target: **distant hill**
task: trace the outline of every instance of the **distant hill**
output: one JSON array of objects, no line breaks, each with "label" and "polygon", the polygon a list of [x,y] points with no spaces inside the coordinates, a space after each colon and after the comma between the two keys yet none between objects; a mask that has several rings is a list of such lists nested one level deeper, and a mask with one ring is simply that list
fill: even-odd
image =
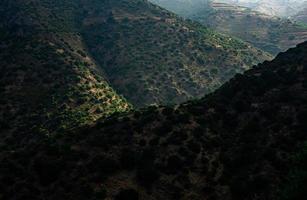
[{"label": "distant hill", "polygon": [[290,17],[295,21],[299,23],[301,23],[306,26],[307,26],[307,2],[305,2],[303,6],[302,4],[302,8],[303,8],[300,12],[296,13],[294,16]]},{"label": "distant hill", "polygon": [[203,10],[204,9],[208,7],[209,1],[207,0],[168,0],[170,1],[162,0],[149,0],[149,1],[168,9],[169,10],[181,16],[187,17],[193,15],[193,14]]},{"label": "distant hill", "polygon": [[149,0],[149,1],[166,9],[177,14],[178,15],[185,18],[188,18],[196,13],[201,12],[205,10],[210,10],[210,5],[211,1],[209,0],[168,0],[170,1],[162,0]]},{"label": "distant hill", "polygon": [[196,13],[192,18],[206,25],[222,32],[230,34],[250,43],[257,47],[274,55],[293,47],[297,44],[307,40],[307,27],[296,24],[288,20],[283,19],[262,14],[243,7],[233,6],[228,4],[218,3],[212,3],[211,5],[213,10],[210,12],[206,12]]},{"label": "distant hill", "polygon": [[304,199],[306,195],[306,152],[307,86],[307,42],[285,53],[279,54],[275,60],[258,65],[242,75],[238,75],[212,94],[203,99],[186,103],[173,107],[153,107],[104,120],[91,127],[50,138],[29,133],[31,138],[25,139],[20,147],[13,146],[12,143],[0,143],[0,191],[2,199],[74,199],[78,200],[89,199],[107,199],[124,200],[128,199],[153,200],[164,199],[169,200],[214,199],[218,200],[233,199],[253,200],[257,199],[284,200]]},{"label": "distant hill", "polygon": [[216,2],[225,3],[242,6],[250,8],[255,11],[257,11],[267,15],[278,17],[287,18],[292,16],[299,12],[301,10],[302,6],[306,1],[304,0],[269,0],[271,1],[265,0],[215,0]]},{"label": "distant hill", "polygon": [[[236,5],[237,4],[241,4],[246,5],[241,2],[233,2],[233,4],[219,3],[219,1],[213,1],[206,4],[207,6],[203,3],[198,9],[191,12],[185,12],[189,14],[183,15],[183,16],[199,22],[204,25],[223,33],[228,34],[241,39],[244,41],[248,42],[254,46],[272,54],[272,55],[276,55],[280,52],[292,47],[299,43],[303,42],[307,40],[307,30],[306,26],[299,25],[287,19],[283,19],[258,12],[248,8]],[[176,13],[178,13],[175,7],[167,7],[165,0],[152,0],[155,2],[166,8],[170,9]],[[173,0],[172,2],[177,2],[180,0]],[[193,7],[197,7],[197,1]],[[226,0],[225,2],[230,2]],[[184,6],[186,8],[190,7]]]}]

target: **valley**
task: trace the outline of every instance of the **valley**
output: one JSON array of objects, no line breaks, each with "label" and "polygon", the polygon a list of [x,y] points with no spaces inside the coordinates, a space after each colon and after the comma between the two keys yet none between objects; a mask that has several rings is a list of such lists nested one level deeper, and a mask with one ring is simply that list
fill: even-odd
[{"label": "valley", "polygon": [[[306,62],[307,42],[278,56],[271,62],[266,62],[257,66],[241,75],[237,75],[215,92],[199,100],[190,101],[174,107],[156,106],[99,121],[96,125],[58,135],[53,140],[30,132],[31,140],[16,148],[1,145],[0,166],[1,193],[4,199],[105,199],[203,199],[254,199],[255,195],[262,199],[302,199],[306,194],[304,182],[307,178],[305,165],[306,161],[306,119],[307,115],[306,94]],[[4,185],[4,181],[9,183]]]},{"label": "valley", "polygon": [[150,3],[141,1],[121,1],[114,2],[94,6],[102,8],[98,13],[100,20],[95,16],[98,14],[85,16],[83,30],[84,38],[93,56],[103,67],[112,86],[130,102],[137,107],[142,107],[153,104],[167,104],[180,103],[192,98],[198,98],[213,91],[237,73],[243,72],[251,66],[265,60],[273,58],[270,55],[239,40],[218,33],[199,24],[181,19],[175,15]]},{"label": "valley", "polygon": [[[205,0],[105,0],[1,0],[0,8],[0,200],[168,200],[302,200],[306,198],[307,168],[307,30],[304,19],[303,6],[300,6],[300,14],[283,17],[285,10],[295,10],[299,4],[295,0],[283,1],[234,0],[214,2]],[[258,11],[259,1],[264,8],[278,8],[279,14],[262,13]]]},{"label": "valley", "polygon": [[[3,126],[10,130],[15,128],[22,129],[30,129],[47,134],[89,124],[102,117],[108,117],[114,113],[128,111],[133,107],[142,107],[152,104],[166,104],[179,103],[192,98],[197,98],[211,92],[236,74],[242,72],[251,66],[267,59],[272,59],[269,55],[241,41],[220,34],[194,23],[182,20],[173,14],[146,1],[137,0],[103,1],[99,2],[93,0],[86,3],[80,0],[64,2],[44,0],[42,1],[3,1],[0,7],[5,9],[1,13],[1,77],[1,113]],[[8,16],[16,16],[11,21]]]}]

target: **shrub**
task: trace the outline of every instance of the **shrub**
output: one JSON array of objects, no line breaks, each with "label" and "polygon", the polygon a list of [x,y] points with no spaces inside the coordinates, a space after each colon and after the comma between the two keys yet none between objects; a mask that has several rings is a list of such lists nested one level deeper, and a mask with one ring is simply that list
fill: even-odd
[{"label": "shrub", "polygon": [[134,189],[125,189],[121,190],[115,197],[115,200],[137,200],[139,199],[139,195],[137,191]]},{"label": "shrub", "polygon": [[89,165],[89,169],[93,171],[98,173],[101,176],[107,176],[116,172],[119,168],[119,163],[115,160],[111,158],[106,157],[102,155],[97,155],[90,161]]},{"label": "shrub", "polygon": [[183,160],[178,156],[177,155],[173,155],[169,157],[167,161],[166,172],[170,174],[174,174],[183,168],[183,164],[184,164]]},{"label": "shrub", "polygon": [[158,172],[154,167],[153,165],[146,165],[146,166],[138,168],[137,171],[137,179],[140,183],[146,187],[151,187],[154,182],[159,179],[159,175],[160,176]]},{"label": "shrub", "polygon": [[195,153],[199,153],[201,151],[201,147],[200,144],[195,142],[191,140],[191,141],[188,142],[188,147],[191,151]]},{"label": "shrub", "polygon": [[301,199],[305,199],[307,195],[306,184],[307,186],[307,144],[306,142],[300,153],[295,156],[294,161],[291,172],[288,176],[288,180],[283,189],[281,193],[281,199],[284,200]]},{"label": "shrub", "polygon": [[57,160],[53,160],[52,158],[44,157],[40,157],[35,159],[33,167],[38,176],[39,180],[41,183],[41,184],[45,186],[50,184],[57,180],[61,173],[63,168],[63,162],[61,162]]},{"label": "shrub", "polygon": [[151,187],[151,186],[155,180],[156,181],[159,177],[159,173],[155,168],[154,160],[155,162],[155,152],[151,149],[145,149],[144,151],[139,158],[138,162],[137,177],[138,181],[146,187]]},{"label": "shrub", "polygon": [[301,110],[297,115],[297,119],[300,126],[302,130],[306,131],[307,129],[307,122],[306,124],[307,120],[307,110]]},{"label": "shrub", "polygon": [[122,168],[125,169],[133,169],[135,167],[136,163],[136,152],[130,149],[123,149],[121,154],[120,157],[120,163]]},{"label": "shrub", "polygon": [[171,133],[173,126],[172,128],[172,124],[168,123],[164,123],[160,126],[162,127],[160,127],[155,130],[155,134],[159,136],[164,136],[168,134],[170,131]]},{"label": "shrub", "polygon": [[77,50],[77,53],[81,55],[82,57],[86,57],[85,51],[84,53],[82,50]]}]

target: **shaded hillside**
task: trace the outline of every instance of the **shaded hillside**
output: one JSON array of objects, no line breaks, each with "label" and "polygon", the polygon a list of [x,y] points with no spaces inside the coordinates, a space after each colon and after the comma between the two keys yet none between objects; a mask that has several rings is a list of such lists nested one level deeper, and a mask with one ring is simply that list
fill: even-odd
[{"label": "shaded hillside", "polygon": [[257,66],[243,75],[238,75],[214,93],[201,100],[190,102],[174,107],[154,107],[102,121],[77,133],[66,134],[52,138],[34,136],[20,148],[4,144],[0,145],[0,188],[3,199],[106,199],[124,200],[129,199],[187,199],[216,199],[220,200],[231,199],[268,199],[272,200],[283,199],[304,199],[306,192],[306,150],[302,149],[306,140],[307,98],[306,88],[307,84],[307,43],[280,55],[274,60]]},{"label": "shaded hillside", "polygon": [[131,103],[139,107],[155,103],[162,104],[181,102],[191,98],[199,97],[214,90],[234,75],[247,69],[251,66],[270,57],[266,54],[240,41],[209,30],[198,24],[183,20],[169,12],[144,0],[120,0],[116,1],[91,1],[83,4],[84,13],[86,13],[83,20],[83,34],[87,45],[94,58],[102,65],[112,85],[119,93],[124,95]]},{"label": "shaded hillside", "polygon": [[[183,16],[199,22],[204,25],[223,33],[231,35],[249,43],[258,48],[275,55],[297,45],[298,44],[307,40],[307,30],[306,26],[302,26],[294,23],[288,20],[279,18],[261,13],[245,7],[237,6],[235,2],[233,4],[219,3],[216,0],[206,4],[197,3],[193,4],[195,8],[199,5],[198,9],[193,12],[185,12]],[[174,0],[170,1],[162,0],[152,0],[156,3],[179,14],[180,14],[180,10],[176,7],[172,7],[181,0]],[[186,10],[191,8],[181,4]],[[170,4],[173,2],[172,6]]]},{"label": "shaded hillside", "polygon": [[75,8],[73,3],[58,1],[22,1],[2,0],[0,4],[0,122],[1,131],[20,129],[20,130],[32,128],[40,132],[48,134],[57,130],[76,128],[80,125],[92,122],[96,119],[116,112],[129,110],[130,106],[124,99],[116,94],[106,81],[101,70],[87,52],[82,39],[76,30],[73,12],[61,12],[66,7],[73,9]]},{"label": "shaded hillside", "polygon": [[[1,121],[5,126],[15,127],[30,122],[34,124],[40,124],[36,129],[53,129],[69,127],[120,111],[128,110],[128,103],[120,97],[113,90],[127,98],[130,102],[137,106],[142,106],[154,103],[168,103],[179,102],[211,92],[236,73],[241,72],[253,65],[270,57],[259,50],[251,47],[244,43],[208,30],[199,25],[184,21],[172,14],[143,0],[120,0],[116,1],[102,0],[92,0],[88,1],[78,0],[59,1],[41,0],[11,1],[5,0],[0,3],[1,15],[1,69]],[[110,82],[111,88],[106,80]]]}]

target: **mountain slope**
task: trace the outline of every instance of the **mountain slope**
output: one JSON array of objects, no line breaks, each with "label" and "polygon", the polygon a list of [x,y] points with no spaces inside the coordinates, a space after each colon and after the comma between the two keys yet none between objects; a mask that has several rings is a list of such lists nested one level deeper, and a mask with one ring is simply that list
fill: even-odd
[{"label": "mountain slope", "polygon": [[298,44],[307,40],[307,28],[294,23],[288,20],[273,17],[262,14],[243,7],[233,6],[228,4],[218,3],[212,3],[211,6],[214,9],[209,13],[205,11],[194,15],[193,19],[201,22],[201,23],[220,31],[232,35],[250,43],[257,47],[274,55],[286,50],[297,45]]},{"label": "mountain slope", "polygon": [[252,47],[245,43],[209,30],[198,24],[183,20],[169,12],[144,0],[121,0],[117,1],[94,1],[82,5],[86,13],[83,20],[83,36],[88,47],[93,56],[102,66],[112,85],[119,93],[124,95],[131,103],[138,107],[156,103],[161,104],[176,103],[201,96],[214,90],[238,72],[242,72],[250,66],[266,59],[270,59],[270,56]]},{"label": "mountain slope", "polygon": [[0,116],[1,132],[16,129],[20,130],[32,128],[47,135],[57,130],[75,128],[85,123],[90,123],[98,118],[109,115],[117,111],[128,111],[131,106],[110,87],[99,67],[87,52],[82,40],[75,27],[73,13],[58,12],[65,7],[74,8],[72,3],[59,1],[52,1],[54,8],[50,9],[50,1],[9,1],[5,0],[0,2],[0,36],[1,40],[0,49]]},{"label": "mountain slope", "polygon": [[210,2],[209,0],[168,0],[170,1],[162,0],[150,0],[150,2],[152,2],[157,5],[159,5],[179,15],[179,16],[188,17],[194,15],[194,14],[204,10],[204,9],[208,8],[208,6]]},{"label": "mountain slope", "polygon": [[112,199],[120,200],[127,199],[216,199],[220,200],[231,199],[303,199],[307,193],[303,185],[307,179],[305,164],[306,149],[302,149],[306,140],[307,98],[307,73],[307,42],[285,53],[279,54],[275,60],[257,66],[243,75],[238,75],[215,92],[203,99],[172,107],[154,107],[102,121],[94,126],[86,128],[78,133],[66,134],[54,138],[34,137],[20,148],[14,148],[7,144],[0,145],[0,172],[1,194],[4,199]]},{"label": "mountain slope", "polygon": [[[298,44],[307,40],[307,28],[289,21],[289,20],[279,18],[261,13],[245,7],[237,6],[235,2],[231,2],[234,4],[220,3],[217,1],[214,1],[206,3],[208,4],[195,2],[194,7],[198,5],[198,9],[189,12],[187,11],[183,16],[199,22],[208,27],[223,33],[228,34],[241,39],[264,51],[271,53],[272,55],[276,55],[280,52],[284,51]],[[162,0],[154,0],[152,1],[179,14],[180,10],[170,5],[173,1],[175,6],[177,2],[182,2],[179,0],[168,1]],[[189,9],[189,7],[182,5],[187,9]]]},{"label": "mountain slope", "polygon": [[[129,107],[123,98],[118,96],[116,92],[122,95],[137,107],[155,103],[170,103],[179,102],[211,92],[238,72],[242,72],[251,66],[271,57],[263,52],[235,39],[215,33],[197,24],[185,21],[166,11],[143,0],[123,0],[115,1],[103,0],[99,1],[95,0],[86,1],[80,0],[57,1],[44,0],[10,1],[6,0],[1,2],[1,21],[2,57],[10,58],[11,54],[16,57],[1,64],[2,80],[2,98],[4,103],[1,115],[5,118],[3,124],[11,123],[13,128],[17,123],[28,124],[22,121],[34,122],[34,124],[46,124],[36,128],[48,129],[52,127],[67,126],[73,127],[75,123],[69,123],[71,118],[81,121],[86,121],[118,111],[124,111]],[[33,113],[34,117],[21,115],[19,120],[16,113]],[[20,80],[8,77],[17,77],[16,73],[20,73]],[[55,118],[59,118],[56,126],[52,124]],[[23,79],[25,75],[29,79],[26,84]],[[13,118],[16,122],[10,122]],[[46,83],[41,83],[46,79]]]}]

